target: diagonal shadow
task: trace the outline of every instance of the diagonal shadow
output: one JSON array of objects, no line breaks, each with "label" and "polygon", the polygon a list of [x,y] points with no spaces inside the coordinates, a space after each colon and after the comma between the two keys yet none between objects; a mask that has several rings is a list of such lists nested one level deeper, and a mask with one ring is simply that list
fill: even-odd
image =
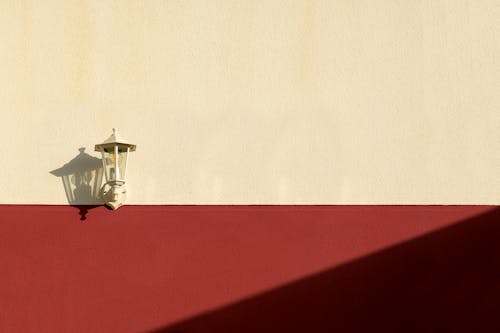
[{"label": "diagonal shadow", "polygon": [[486,213],[460,222],[456,224],[343,265],[211,312],[199,315],[181,322],[151,331],[157,333],[234,332],[409,332],[500,332],[500,209],[497,207]]}]

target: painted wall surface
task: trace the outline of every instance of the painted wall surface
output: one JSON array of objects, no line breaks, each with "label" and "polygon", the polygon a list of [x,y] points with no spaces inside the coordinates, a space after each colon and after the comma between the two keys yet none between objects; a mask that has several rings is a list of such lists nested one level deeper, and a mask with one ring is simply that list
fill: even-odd
[{"label": "painted wall surface", "polygon": [[225,332],[244,333],[307,332],[323,333],[338,332],[498,332],[500,297],[499,279],[500,265],[500,207],[470,206],[239,206],[126,206],[115,212],[99,207],[87,211],[85,221],[80,220],[79,210],[69,206],[0,206],[0,332],[45,333],[163,332],[167,333]]},{"label": "painted wall surface", "polygon": [[114,127],[139,148],[129,160],[129,204],[208,203],[244,204],[253,203],[370,203],[419,203],[500,204],[500,167],[499,30],[500,4],[495,1],[111,1],[24,0],[0,2],[0,203],[67,204],[62,181],[50,173],[77,157],[81,146],[93,157],[93,145],[105,139]]}]

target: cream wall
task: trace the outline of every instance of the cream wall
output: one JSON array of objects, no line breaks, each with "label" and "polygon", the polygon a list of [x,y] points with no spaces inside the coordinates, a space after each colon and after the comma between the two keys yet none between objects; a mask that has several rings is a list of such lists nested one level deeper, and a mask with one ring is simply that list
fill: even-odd
[{"label": "cream wall", "polygon": [[49,173],[75,157],[80,146],[93,155],[93,145],[105,139],[114,127],[139,148],[129,159],[128,181],[130,189],[128,203],[143,204],[251,203],[394,204],[500,204],[500,162],[499,33],[500,1],[475,0],[471,1],[268,1],[11,1],[0,1],[0,160],[0,203],[67,204],[61,180]]}]

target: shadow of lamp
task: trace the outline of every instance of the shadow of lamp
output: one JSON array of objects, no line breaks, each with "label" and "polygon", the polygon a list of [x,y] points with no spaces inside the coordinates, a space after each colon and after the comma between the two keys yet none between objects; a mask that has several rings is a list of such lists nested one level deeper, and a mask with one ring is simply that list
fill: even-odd
[{"label": "shadow of lamp", "polygon": [[103,167],[106,180],[105,184],[101,190],[101,196],[107,206],[115,210],[122,206],[124,203],[126,198],[125,175],[128,158],[128,153],[136,150],[136,145],[127,143],[123,139],[119,137],[117,132],[113,127],[113,132],[110,137],[100,144],[95,144],[95,151],[101,152],[102,156],[102,167]]},{"label": "shadow of lamp", "polygon": [[102,204],[99,193],[101,188],[103,172],[102,164],[100,159],[85,153],[85,148],[79,148],[80,153],[66,164],[60,168],[52,171],[50,173],[62,179],[63,184],[68,203],[75,206],[82,205],[95,205]]}]

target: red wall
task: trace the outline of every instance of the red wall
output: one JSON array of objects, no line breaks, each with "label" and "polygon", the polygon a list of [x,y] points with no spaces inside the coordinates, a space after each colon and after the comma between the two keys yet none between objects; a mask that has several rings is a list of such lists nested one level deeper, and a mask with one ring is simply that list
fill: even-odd
[{"label": "red wall", "polygon": [[86,207],[56,206],[5,206],[0,206],[0,332],[302,332],[413,331],[447,331],[494,330],[496,309],[500,295],[500,214],[498,207],[484,206],[126,206],[114,212],[101,207]]}]

